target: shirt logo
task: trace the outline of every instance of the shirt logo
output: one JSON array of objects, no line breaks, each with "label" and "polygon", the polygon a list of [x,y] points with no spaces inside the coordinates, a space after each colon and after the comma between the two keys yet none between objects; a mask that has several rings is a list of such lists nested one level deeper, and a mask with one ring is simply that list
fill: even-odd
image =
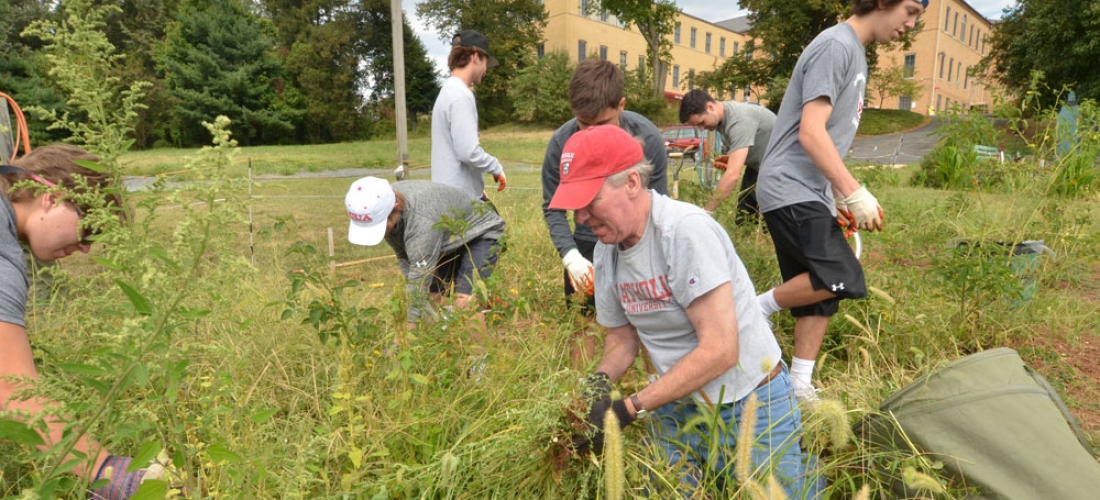
[{"label": "shirt logo", "polygon": [[833,292],[837,292],[845,289],[845,286],[843,282],[840,283],[831,285],[831,287],[830,287]]},{"label": "shirt logo", "polygon": [[695,285],[697,282],[697,278],[693,276],[688,280],[688,284],[691,285]]},{"label": "shirt logo", "polygon": [[422,268],[427,266],[428,262],[426,260],[422,260],[415,263],[414,266],[418,268]]}]

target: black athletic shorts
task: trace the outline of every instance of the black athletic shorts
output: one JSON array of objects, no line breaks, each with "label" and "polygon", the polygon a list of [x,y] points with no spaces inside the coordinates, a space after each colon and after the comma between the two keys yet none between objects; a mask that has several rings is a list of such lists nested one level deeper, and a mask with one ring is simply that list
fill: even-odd
[{"label": "black athletic shorts", "polygon": [[866,297],[866,288],[862,267],[844,236],[835,216],[831,215],[826,205],[815,202],[808,202],[783,207],[763,214],[776,250],[777,259],[784,282],[808,271],[813,290],[829,289],[838,297],[815,304],[791,309],[791,314],[796,317],[809,316],[831,316],[837,312],[839,300]]}]

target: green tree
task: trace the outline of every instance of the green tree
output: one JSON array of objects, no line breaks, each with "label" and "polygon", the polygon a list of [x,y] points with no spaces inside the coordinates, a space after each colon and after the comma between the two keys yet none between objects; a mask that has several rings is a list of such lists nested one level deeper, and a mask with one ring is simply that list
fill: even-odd
[{"label": "green tree", "polygon": [[[43,50],[44,42],[33,36],[22,36],[23,31],[34,21],[60,20],[60,15],[43,2],[35,0],[0,0],[0,55],[0,91],[9,95],[25,108],[33,106],[63,114],[69,110],[59,88],[48,77],[49,65]],[[54,142],[68,137],[68,132],[61,130],[46,130],[50,122],[39,118],[34,114],[29,114],[27,120],[32,142],[37,143]]]},{"label": "green tree", "polygon": [[641,33],[647,44],[647,55],[651,71],[653,96],[657,98],[663,98],[663,90],[668,70],[667,61],[671,59],[671,42],[667,37],[673,33],[680,10],[673,0],[600,0],[600,7],[606,10],[624,23],[635,26]]},{"label": "green tree", "polygon": [[508,94],[508,88],[518,73],[525,55],[531,52],[542,40],[542,33],[546,23],[546,12],[540,0],[426,0],[417,6],[417,13],[431,27],[440,33],[440,38],[449,44],[454,33],[468,29],[480,31],[487,36],[492,54],[497,58],[500,64],[489,70],[475,93],[479,111],[479,118],[483,125],[497,124],[510,120],[514,113],[514,105]]},{"label": "green tree", "polygon": [[906,76],[904,66],[896,65],[887,68],[878,70],[873,74],[868,83],[868,90],[878,96],[880,109],[885,99],[892,97],[908,96],[914,101],[919,100],[923,92],[923,88],[918,80]]},{"label": "green tree", "polygon": [[[361,5],[365,35],[363,42],[368,79],[371,83],[370,98],[375,105],[390,109],[394,108],[394,69],[390,0],[361,0]],[[434,65],[428,57],[426,48],[410,27],[407,16],[403,16],[403,37],[406,89],[406,109],[409,117],[429,113],[439,92],[439,78]],[[409,120],[414,125],[417,120]],[[495,44],[491,49],[496,52]]]},{"label": "green tree", "polygon": [[287,105],[305,112],[296,134],[298,139],[314,143],[343,141],[370,137],[370,127],[362,118],[363,99],[360,91],[364,78],[364,72],[361,68],[363,26],[354,8],[356,3],[350,0],[262,0],[262,12],[275,28],[277,53],[285,65],[286,81],[281,83]]},{"label": "green tree", "polygon": [[[1034,0],[1019,0],[996,25],[989,38],[990,48],[978,71],[989,70],[993,77],[1008,88],[1021,93],[1028,90],[1033,70],[1041,71],[1051,88],[1073,87],[1079,99],[1100,99],[1100,65],[1095,64],[1100,58],[1100,44],[1095,36],[1100,29],[1100,2],[1049,2]],[[1040,102],[1047,106],[1053,105],[1058,97],[1054,92],[1041,95]]]},{"label": "green tree", "polygon": [[302,112],[287,105],[280,95],[282,65],[269,51],[274,45],[270,32],[270,26],[249,12],[239,0],[185,0],[181,6],[178,22],[171,27],[158,59],[159,67],[165,76],[168,90],[177,101],[174,111],[180,144],[195,145],[209,142],[209,132],[201,126],[203,122],[212,122],[219,114],[231,118],[233,135],[246,145],[285,142],[289,139]]},{"label": "green tree", "polygon": [[557,126],[573,117],[568,97],[568,88],[574,66],[565,52],[553,51],[539,59],[527,54],[529,59],[520,70],[509,90],[509,94],[515,104],[515,118],[521,121]]}]

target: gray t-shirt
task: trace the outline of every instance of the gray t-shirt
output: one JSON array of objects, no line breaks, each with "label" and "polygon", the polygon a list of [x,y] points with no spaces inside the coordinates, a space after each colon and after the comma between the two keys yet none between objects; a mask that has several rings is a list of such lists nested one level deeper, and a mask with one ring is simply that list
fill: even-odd
[{"label": "gray t-shirt", "polygon": [[25,314],[26,302],[29,284],[25,269],[25,256],[18,240],[17,225],[14,210],[8,198],[0,194],[0,322],[5,322],[25,327]]},{"label": "gray t-shirt", "polygon": [[[395,251],[402,272],[406,278],[406,289],[409,294],[408,321],[415,322],[421,315],[430,284],[429,280],[442,257],[478,238],[498,240],[503,234],[505,224],[498,214],[481,201],[470,200],[463,191],[453,187],[421,180],[395,182],[392,187],[404,196],[406,205],[399,222],[384,239]],[[466,231],[454,232],[456,226],[462,226]],[[448,223],[445,219],[457,222]]]},{"label": "gray t-shirt", "polygon": [[[557,189],[560,182],[560,160],[562,151],[567,140],[580,129],[575,117],[557,129],[548,143],[542,168],[542,184],[544,201],[542,208],[552,242],[561,256],[577,246],[576,241],[596,242],[597,238],[588,226],[577,223],[575,233],[570,227],[569,221],[564,210],[549,209],[549,204]],[[619,117],[620,127],[643,142],[644,157],[651,162],[654,168],[648,187],[662,194],[667,194],[667,156],[660,130],[650,121],[640,114],[630,111],[623,111]]]},{"label": "gray t-shirt", "polygon": [[764,317],[757,301],[754,286],[727,233],[713,218],[694,205],[673,200],[650,191],[652,203],[645,233],[640,241],[630,249],[622,250],[616,245],[597,244],[595,252],[595,292],[598,323],[609,328],[633,324],[659,374],[665,374],[682,358],[698,346],[698,338],[685,310],[695,299],[727,282],[731,283],[736,314],[739,354],[738,365],[703,386],[706,398],[697,393],[692,396],[700,402],[729,403],[741,400],[760,384],[781,358],[780,348]]},{"label": "gray t-shirt", "polygon": [[498,160],[484,151],[479,143],[478,130],[478,115],[475,98],[468,86],[459,78],[452,76],[445,80],[433,107],[432,120],[431,181],[462,189],[472,200],[480,200],[485,188],[484,174],[497,175],[504,172]]},{"label": "gray t-shirt", "polygon": [[827,97],[834,107],[826,123],[826,129],[841,157],[847,153],[859,126],[865,93],[867,69],[865,49],[850,24],[841,23],[820,33],[803,52],[797,62],[777,117],[776,126],[762,164],[756,191],[761,213],[800,203],[811,202],[823,202],[835,216],[835,205],[831,184],[813,162],[798,139],[803,105],[820,97]]},{"label": "gray t-shirt", "polygon": [[745,164],[747,168],[758,171],[773,130],[776,120],[776,115],[768,109],[757,104],[728,101],[722,103],[724,108],[723,119],[718,125],[718,129],[723,136],[724,154],[744,148],[749,148]]}]

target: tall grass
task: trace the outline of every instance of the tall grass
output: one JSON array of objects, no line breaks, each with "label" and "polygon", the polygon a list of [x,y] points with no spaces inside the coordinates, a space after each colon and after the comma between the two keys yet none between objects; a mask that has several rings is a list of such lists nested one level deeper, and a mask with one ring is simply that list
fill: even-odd
[{"label": "tall grass", "polygon": [[[564,416],[577,399],[578,378],[588,373],[569,364],[571,338],[584,323],[560,296],[561,264],[545,232],[537,171],[511,175],[508,190],[491,195],[508,224],[508,248],[486,290],[499,299],[490,315],[489,369],[479,381],[467,376],[474,350],[468,337],[471,320],[459,314],[403,335],[404,283],[387,247],[360,248],[346,243],[342,196],[352,179],[314,179],[259,182],[251,198],[256,236],[253,254],[242,212],[221,258],[255,259],[255,266],[231,279],[210,273],[199,303],[210,313],[193,318],[166,349],[186,357],[171,397],[136,387],[110,408],[112,425],[94,431],[123,452],[157,436],[195,478],[194,498],[604,498],[602,461],[556,455],[571,432]],[[845,303],[830,325],[821,360],[822,385],[831,410],[807,415],[807,448],[820,454],[833,497],[855,496],[864,484],[879,492],[908,469],[935,477],[936,470],[915,452],[888,456],[865,448],[844,429],[894,391],[953,357],[993,346],[1019,343],[1036,334],[1074,339],[1096,328],[1097,304],[1080,291],[1097,271],[1097,227],[1088,201],[1047,201],[1038,193],[961,193],[885,184],[875,189],[887,213],[887,231],[863,236],[868,284],[878,291],[865,300]],[[119,298],[110,293],[35,312],[30,330],[37,348],[48,352],[44,372],[79,387],[80,379],[55,368],[58,363],[97,357],[96,337],[112,322],[86,322]],[[1039,283],[1038,295],[1020,304],[1004,298],[1004,292],[1023,285],[1018,277],[994,266],[981,267],[947,245],[954,238],[1019,240],[1042,238],[1058,255],[1042,258],[1034,277]],[[624,498],[644,498],[655,484],[676,485],[678,478],[642,440],[644,429],[632,425],[623,435]],[[732,226],[732,212],[718,213],[759,290],[775,284],[778,276],[770,241],[759,225]],[[14,495],[34,481],[37,466],[27,450],[0,443],[5,452],[3,495]],[[324,343],[311,320],[311,303],[358,327]],[[98,275],[98,248],[88,257],[60,264],[76,278]],[[182,212],[177,205],[158,207],[156,224],[167,238]],[[775,330],[789,353],[793,320],[780,315]],[[639,366],[624,378],[624,392],[644,386],[645,371]],[[68,395],[74,413],[84,411],[85,393],[76,389]],[[329,270],[329,261],[380,260]],[[688,199],[705,195],[688,182],[682,192]],[[753,498],[749,489],[728,490],[729,498]],[[327,228],[334,229],[334,257],[328,257]],[[301,270],[298,289],[291,294],[292,270]],[[753,479],[766,492],[767,476]],[[395,338],[402,340],[400,349],[387,349]]]}]

